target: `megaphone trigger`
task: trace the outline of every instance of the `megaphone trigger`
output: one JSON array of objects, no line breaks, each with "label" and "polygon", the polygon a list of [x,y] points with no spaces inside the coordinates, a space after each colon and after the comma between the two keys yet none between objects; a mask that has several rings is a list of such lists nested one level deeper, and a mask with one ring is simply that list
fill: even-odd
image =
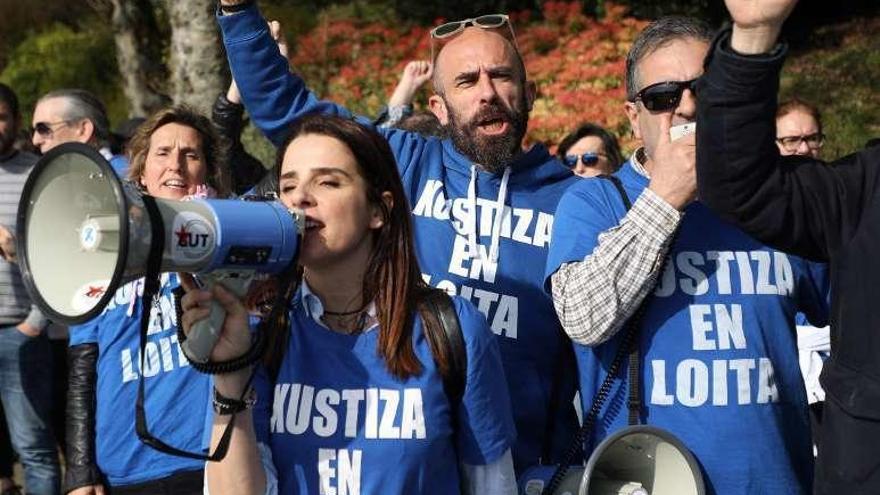
[{"label": "megaphone trigger", "polygon": [[[209,317],[199,321],[194,324],[181,346],[187,359],[197,363],[203,364],[208,362],[212,351],[220,335],[227,314],[220,303],[212,301]],[[249,286],[255,275],[252,271],[219,270],[192,277],[199,287],[209,290],[218,283],[238,297],[243,298],[247,293]]]}]

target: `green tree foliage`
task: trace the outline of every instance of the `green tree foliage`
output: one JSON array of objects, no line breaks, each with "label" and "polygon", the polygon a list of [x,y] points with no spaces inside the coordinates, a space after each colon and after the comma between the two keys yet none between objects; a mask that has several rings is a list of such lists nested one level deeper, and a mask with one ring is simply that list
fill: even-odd
[{"label": "green tree foliage", "polygon": [[119,78],[114,52],[112,34],[105,24],[95,21],[77,31],[65,25],[55,24],[37,34],[29,35],[11,52],[6,66],[0,75],[0,80],[14,89],[21,100],[23,112],[28,120],[34,104],[39,97],[49,91],[61,88],[73,87],[86,89],[100,96],[108,108],[111,118],[125,115],[125,105],[119,84]]},{"label": "green tree foliage", "polygon": [[0,0],[0,70],[4,67],[13,48],[24,39],[34,30],[40,30],[53,23],[61,23],[74,26],[84,15],[90,14],[90,8],[87,1],[51,0],[28,1],[16,0]]}]

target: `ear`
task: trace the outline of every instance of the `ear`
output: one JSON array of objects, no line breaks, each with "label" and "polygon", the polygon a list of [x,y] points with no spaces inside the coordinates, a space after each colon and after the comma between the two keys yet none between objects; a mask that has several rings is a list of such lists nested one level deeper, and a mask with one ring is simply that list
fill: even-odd
[{"label": "ear", "polygon": [[436,94],[429,97],[428,103],[430,110],[437,118],[443,127],[448,124],[448,110],[445,102],[442,97]]},{"label": "ear", "polygon": [[94,141],[96,137],[95,134],[95,129],[94,125],[92,121],[88,119],[82,119],[78,126],[78,132],[80,137],[84,143],[90,143]]},{"label": "ear", "polygon": [[[378,229],[385,225],[387,218],[383,213],[382,209],[374,205],[370,222],[370,229]],[[381,199],[385,206],[385,211],[389,212],[393,209],[394,203],[392,194],[388,191],[384,191],[382,194]]]},{"label": "ear", "polygon": [[537,84],[533,81],[527,79],[525,86],[526,95],[527,109],[529,112],[532,111],[534,102],[538,95]]},{"label": "ear", "polygon": [[625,104],[625,112],[630,123],[631,131],[633,135],[637,139],[642,139],[639,123],[639,119],[640,115],[638,111],[637,103],[627,101]]}]

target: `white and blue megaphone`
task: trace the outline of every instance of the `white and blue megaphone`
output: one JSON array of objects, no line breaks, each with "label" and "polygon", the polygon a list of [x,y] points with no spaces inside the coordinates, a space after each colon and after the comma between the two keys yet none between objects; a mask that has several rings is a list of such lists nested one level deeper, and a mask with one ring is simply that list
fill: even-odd
[{"label": "white and blue megaphone", "polygon": [[[668,431],[648,425],[635,425],[626,427],[607,437],[594,449],[585,466],[571,466],[556,488],[552,490],[552,495],[705,495],[706,491],[700,467],[690,450],[676,437]],[[540,495],[548,492],[545,488],[555,471],[555,467],[542,466],[527,469],[519,479],[520,495]]]},{"label": "white and blue megaphone", "polygon": [[[287,209],[277,201],[254,201],[199,199],[180,201],[156,199],[158,214],[150,214],[141,192],[131,184],[120,181],[107,161],[95,149],[79,143],[67,143],[51,149],[36,165],[24,186],[17,217],[17,251],[24,282],[34,301],[49,318],[67,325],[83,323],[100,314],[122,284],[144,276],[154,228],[160,225],[164,227],[164,244],[161,255],[161,272],[201,273],[208,281],[221,279],[224,285],[241,295],[249,279],[248,274],[280,272],[289,266],[297,253],[304,220],[302,214]],[[221,307],[215,303],[210,317],[194,328],[184,344],[187,356],[197,362],[206,362],[225,316]]]}]

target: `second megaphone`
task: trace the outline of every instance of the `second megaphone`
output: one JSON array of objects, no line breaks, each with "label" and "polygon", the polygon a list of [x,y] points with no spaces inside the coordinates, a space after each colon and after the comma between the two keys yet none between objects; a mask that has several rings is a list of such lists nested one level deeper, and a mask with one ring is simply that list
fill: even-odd
[{"label": "second megaphone", "polygon": [[[274,201],[255,201],[195,199],[190,201],[155,200],[156,209],[146,206],[145,196],[132,185],[119,180],[106,160],[92,148],[78,143],[67,143],[54,148],[41,158],[27,180],[19,206],[17,221],[17,247],[23,279],[35,302],[50,319],[66,324],[82,323],[100,314],[122,284],[144,276],[151,248],[161,249],[161,271],[203,273],[227,270],[243,273],[253,272],[276,273],[286,268],[296,256],[303,220],[301,215]],[[194,333],[188,355],[206,361],[214,340],[204,340]],[[154,242],[159,236],[165,240],[161,246]],[[213,308],[211,320],[218,321]]]}]

